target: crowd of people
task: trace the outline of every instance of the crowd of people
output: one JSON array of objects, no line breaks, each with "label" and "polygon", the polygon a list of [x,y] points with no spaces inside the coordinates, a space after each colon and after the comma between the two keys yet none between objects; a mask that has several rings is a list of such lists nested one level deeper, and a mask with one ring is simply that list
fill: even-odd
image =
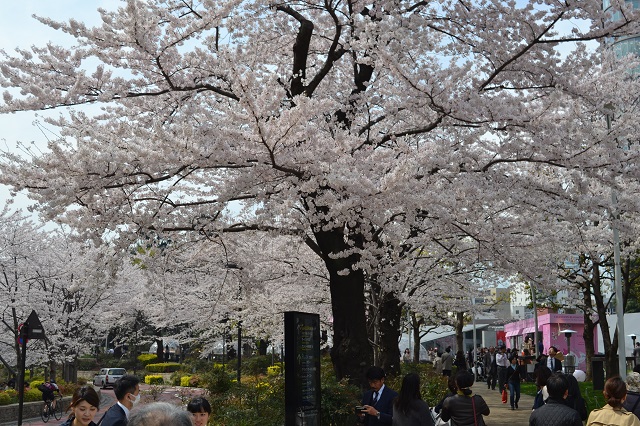
[{"label": "crowd of people", "polygon": [[[505,390],[511,410],[519,409],[521,383],[526,380],[534,381],[538,390],[532,406],[523,407],[531,412],[529,419],[529,426],[583,426],[617,425],[624,426],[640,426],[640,363],[624,382],[620,377],[611,377],[606,381],[603,393],[607,405],[589,413],[577,380],[573,375],[562,373],[562,354],[552,345],[545,355],[540,347],[533,351],[533,341],[521,350],[508,350],[502,345],[478,350],[477,354],[470,353],[466,359],[462,351],[454,353],[449,346],[441,353],[434,353],[433,366],[438,373],[448,377],[448,394],[432,409],[420,396],[420,377],[414,373],[407,374],[403,379],[399,394],[384,385],[384,370],[373,366],[366,374],[371,389],[365,394],[358,412],[360,422],[367,426],[389,425],[396,426],[433,426],[437,425],[466,426],[481,426],[485,424],[484,417],[491,413],[485,400],[471,390],[477,376],[486,380],[487,389]],[[403,362],[411,362],[406,350],[403,356]],[[485,371],[479,372],[478,365]],[[451,371],[458,371],[453,377]],[[532,356],[536,351],[539,356]]]},{"label": "crowd of people", "polygon": [[[453,355],[450,347],[437,357],[441,360],[441,374],[448,377],[448,392],[433,409],[421,398],[419,374],[411,373],[404,375],[399,393],[385,385],[386,376],[383,369],[375,366],[368,369],[366,376],[370,389],[364,394],[361,406],[356,407],[359,422],[367,426],[391,425],[396,426],[435,426],[444,424],[454,426],[485,426],[484,416],[490,416],[490,409],[483,397],[471,391],[477,377],[472,370],[473,366],[460,351]],[[531,411],[529,426],[582,426],[586,419],[586,426],[612,425],[640,426],[640,364],[624,381],[619,377],[610,377],[605,384],[603,394],[606,402],[605,406],[588,413],[576,379],[570,374],[562,373],[556,347],[550,347],[546,356],[537,356],[534,371],[534,380],[538,390],[531,407],[523,407]],[[60,426],[162,426],[166,425],[187,426],[207,426],[213,408],[204,397],[193,398],[184,409],[170,403],[156,402],[133,409],[140,400],[140,380],[134,375],[125,375],[115,383],[114,392],[117,400],[95,424],[94,420],[100,408],[100,398],[93,386],[82,386],[74,392],[68,411],[70,416]],[[520,385],[525,379],[526,370],[521,368],[523,355],[500,346],[489,348],[483,356],[483,362],[487,367],[487,389],[508,389],[511,410],[519,409]],[[56,386],[54,381],[43,392],[43,399],[51,399]],[[453,366],[457,367],[455,375],[450,374]]]},{"label": "crowd of people", "polygon": [[207,426],[212,411],[210,403],[204,398],[197,397],[189,401],[185,410],[178,406],[164,402],[156,402],[133,409],[140,400],[140,382],[137,376],[131,375],[125,375],[116,381],[114,391],[117,400],[96,423],[95,418],[100,408],[100,398],[93,386],[82,386],[74,392],[69,408],[69,416],[61,426],[119,426]]}]

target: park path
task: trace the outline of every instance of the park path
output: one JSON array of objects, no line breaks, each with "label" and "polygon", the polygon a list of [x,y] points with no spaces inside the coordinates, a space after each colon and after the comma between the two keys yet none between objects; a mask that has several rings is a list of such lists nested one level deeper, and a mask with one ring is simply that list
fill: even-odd
[{"label": "park path", "polygon": [[473,392],[483,397],[490,409],[490,415],[483,418],[487,426],[525,426],[529,424],[529,419],[534,400],[534,397],[522,394],[519,402],[519,408],[515,410],[511,410],[509,403],[504,404],[501,400],[501,394],[497,389],[493,390],[487,389],[486,383],[482,382],[476,382],[472,388]]}]

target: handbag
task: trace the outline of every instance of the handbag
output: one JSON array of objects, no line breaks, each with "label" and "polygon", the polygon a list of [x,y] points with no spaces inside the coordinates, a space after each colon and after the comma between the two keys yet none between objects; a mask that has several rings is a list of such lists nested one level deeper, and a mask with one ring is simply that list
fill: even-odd
[{"label": "handbag", "polygon": [[506,389],[503,389],[502,392],[502,403],[506,404],[508,398]]},{"label": "handbag", "polygon": [[450,421],[446,421],[446,422],[441,419],[441,413],[437,413],[433,407],[430,411],[433,419],[434,423],[435,426],[450,426]]}]

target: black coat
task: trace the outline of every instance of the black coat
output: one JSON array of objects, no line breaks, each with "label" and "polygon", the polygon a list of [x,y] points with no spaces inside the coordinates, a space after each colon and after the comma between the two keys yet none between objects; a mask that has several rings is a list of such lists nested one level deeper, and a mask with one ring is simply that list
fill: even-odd
[{"label": "black coat", "polygon": [[549,398],[546,404],[535,410],[531,413],[529,421],[529,426],[582,426],[583,424],[580,416],[577,411],[565,405],[563,402]]}]

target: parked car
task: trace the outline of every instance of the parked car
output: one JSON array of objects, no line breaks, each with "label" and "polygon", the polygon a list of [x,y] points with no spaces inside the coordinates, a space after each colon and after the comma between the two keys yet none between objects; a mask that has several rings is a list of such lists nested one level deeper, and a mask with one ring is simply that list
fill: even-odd
[{"label": "parked car", "polygon": [[122,377],[122,376],[126,374],[126,370],[123,368],[102,368],[99,373],[94,376],[93,382],[94,386],[99,386],[104,389],[110,386],[113,387],[115,381]]}]

